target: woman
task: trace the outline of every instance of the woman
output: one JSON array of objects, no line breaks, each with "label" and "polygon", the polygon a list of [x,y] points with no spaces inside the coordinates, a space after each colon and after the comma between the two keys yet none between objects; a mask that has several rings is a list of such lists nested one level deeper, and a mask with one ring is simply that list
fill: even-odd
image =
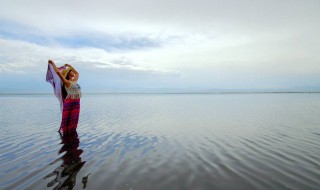
[{"label": "woman", "polygon": [[[70,65],[66,63],[64,67],[57,68],[55,64],[51,59],[48,62],[49,65],[47,75],[47,81],[53,85],[55,92],[56,96],[60,99],[62,106],[62,118],[61,125],[59,131],[61,131],[65,134],[70,134],[76,132],[76,130],[79,118],[80,108],[81,88],[77,81],[79,77],[79,73]],[[54,79],[55,75],[51,72],[52,68],[58,77],[55,77],[58,79]],[[60,84],[58,83],[59,79],[61,80]]]}]

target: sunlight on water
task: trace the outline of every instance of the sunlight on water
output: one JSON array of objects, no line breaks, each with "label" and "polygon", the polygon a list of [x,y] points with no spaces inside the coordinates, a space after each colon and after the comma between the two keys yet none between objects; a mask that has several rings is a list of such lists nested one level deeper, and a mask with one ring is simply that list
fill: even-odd
[{"label": "sunlight on water", "polygon": [[320,153],[320,94],[210,94],[182,95],[154,94],[100,95],[84,95],[81,101],[81,110],[77,136],[62,137],[56,132],[60,126],[61,116],[58,103],[53,95],[23,96],[0,96],[0,143],[0,189],[59,189],[67,187],[75,189],[222,189],[319,189],[320,167],[319,161]]}]

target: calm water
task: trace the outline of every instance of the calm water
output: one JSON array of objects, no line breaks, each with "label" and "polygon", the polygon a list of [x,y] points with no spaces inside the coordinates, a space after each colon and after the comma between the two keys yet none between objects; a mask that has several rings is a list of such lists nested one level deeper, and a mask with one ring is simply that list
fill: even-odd
[{"label": "calm water", "polygon": [[183,190],[224,189],[320,189],[320,94],[221,94],[201,95],[85,95],[81,101],[81,111],[77,137],[61,138],[57,132],[61,117],[58,102],[53,95],[0,96],[0,189],[58,189],[67,186],[77,189],[107,189],[150,190],[179,189]]}]

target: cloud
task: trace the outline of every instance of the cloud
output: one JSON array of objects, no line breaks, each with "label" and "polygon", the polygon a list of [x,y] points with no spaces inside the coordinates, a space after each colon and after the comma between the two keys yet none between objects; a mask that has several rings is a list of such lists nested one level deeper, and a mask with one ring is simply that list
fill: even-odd
[{"label": "cloud", "polygon": [[143,86],[147,87],[151,87],[155,85],[165,86],[171,79],[179,77],[180,72],[175,70],[165,69],[158,65],[146,66],[140,65],[139,59],[134,59],[133,54],[129,55],[125,53],[110,53],[102,49],[94,48],[75,48],[47,47],[23,41],[17,40],[0,39],[0,80],[2,81],[0,85],[0,92],[8,92],[12,91],[25,92],[40,92],[52,90],[45,82],[45,77],[48,59],[52,59],[56,62],[57,66],[68,63],[74,66],[80,72],[80,84],[84,85],[84,91],[100,91],[98,92],[112,91],[112,89],[118,89],[135,88]]},{"label": "cloud", "polygon": [[82,1],[64,1],[60,0],[48,2],[44,2],[40,0],[34,0],[23,2],[16,0],[4,0],[0,9],[0,16],[3,20],[7,20],[29,26],[40,32],[53,36],[55,35],[59,36],[82,33],[89,30],[104,33],[118,33],[131,31],[137,33],[145,32],[152,33],[157,31],[164,32],[180,32],[184,30],[191,31],[211,31],[228,32],[232,31],[241,32],[254,32],[264,30],[281,29],[299,29],[297,25],[305,27],[319,27],[313,25],[319,20],[319,2],[314,0],[302,1],[297,0],[287,1],[272,1],[230,0],[221,2],[217,0],[202,0],[198,1],[184,0],[178,0],[173,2],[169,0],[158,1],[142,0],[135,1],[125,0],[121,1],[105,0],[96,0],[89,3]]},{"label": "cloud", "polygon": [[90,31],[84,32],[80,34],[74,34],[70,36],[49,36],[45,34],[39,34],[31,28],[17,24],[13,24],[3,23],[0,22],[0,37],[4,39],[11,39],[29,42],[32,43],[43,46],[58,46],[66,48],[83,48],[92,47],[105,50],[109,52],[112,51],[125,51],[145,49],[152,48],[157,48],[183,41],[183,36],[160,34],[157,35],[153,34],[140,34],[131,32],[114,34],[105,34],[98,32]]},{"label": "cloud", "polygon": [[17,40],[0,39],[0,52],[1,50],[0,59],[0,72],[26,72],[37,71],[37,68],[42,67],[44,68],[47,63],[47,59],[53,59],[59,64],[69,63],[72,64],[76,64],[81,67],[88,68],[98,67],[101,68],[109,68],[118,69],[135,70],[157,73],[161,74],[166,73],[177,73],[176,71],[172,71],[158,68],[150,68],[140,67],[138,63],[130,58],[126,57],[126,55],[122,53],[109,53],[101,49],[95,48],[64,48],[54,47],[52,48]]},{"label": "cloud", "polygon": [[[320,73],[320,59],[318,55],[320,48],[320,39],[318,35],[320,31],[320,2],[312,0],[304,1],[268,1],[230,0],[226,1],[204,0],[196,1],[186,0],[168,1],[152,1],[146,0],[128,1],[95,0],[89,3],[84,1],[57,1],[45,2],[38,0],[27,1],[5,0],[0,8],[0,72],[18,72],[27,74],[44,66],[48,58],[54,59],[60,64],[67,62],[78,66],[84,71],[88,70],[92,73],[101,77],[103,82],[112,81],[115,85],[144,86],[162,86],[169,85],[179,87],[187,87],[220,88],[253,87],[258,88],[277,86],[304,85],[315,84],[315,79]],[[302,79],[297,82],[296,78]]]}]

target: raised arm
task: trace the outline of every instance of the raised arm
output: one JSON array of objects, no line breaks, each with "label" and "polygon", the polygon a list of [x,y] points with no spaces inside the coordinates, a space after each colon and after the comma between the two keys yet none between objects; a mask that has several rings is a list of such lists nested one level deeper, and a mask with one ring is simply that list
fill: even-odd
[{"label": "raised arm", "polygon": [[49,59],[48,64],[51,64],[53,67],[55,71],[60,78],[62,82],[63,82],[66,87],[69,87],[71,83],[71,82],[66,79],[61,73],[58,69],[55,64],[51,59],[50,61]]}]

